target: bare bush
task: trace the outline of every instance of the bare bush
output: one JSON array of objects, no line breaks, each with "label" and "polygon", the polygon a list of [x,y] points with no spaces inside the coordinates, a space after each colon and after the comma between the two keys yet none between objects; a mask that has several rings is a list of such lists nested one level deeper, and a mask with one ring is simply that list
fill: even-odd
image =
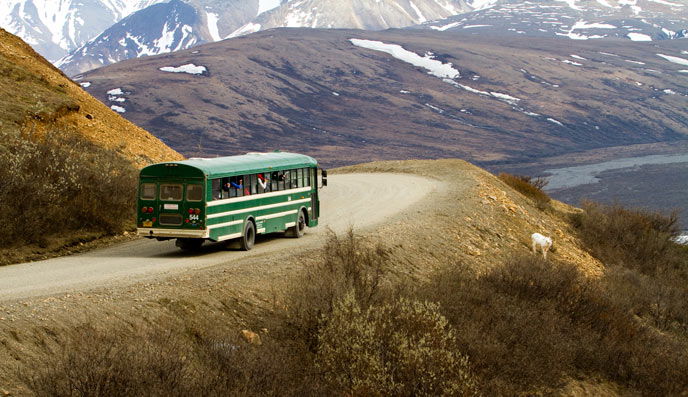
[{"label": "bare bush", "polygon": [[73,134],[52,132],[43,137],[30,139],[4,133],[4,144],[0,149],[0,178],[3,182],[0,186],[0,212],[4,227],[0,229],[0,247],[9,247],[21,243],[43,243],[46,237],[69,231],[86,230],[107,233],[121,232],[131,223],[134,216],[134,204],[137,174],[136,170],[131,164],[116,153],[99,147]]},{"label": "bare bush", "polygon": [[121,331],[109,332],[98,330],[91,326],[80,326],[64,336],[65,342],[54,355],[46,357],[34,366],[35,372],[28,375],[27,383],[32,391],[39,396],[75,396],[86,397],[90,396],[141,395],[160,396],[192,394],[197,391],[194,371],[190,365],[188,345],[170,331],[160,329],[155,331],[139,332],[129,334]]},{"label": "bare bush", "polygon": [[325,377],[337,388],[352,396],[376,395],[413,396],[436,396],[473,395],[477,393],[474,381],[470,372],[467,358],[457,351],[454,331],[449,327],[447,321],[439,312],[438,306],[429,302],[410,301],[403,298],[392,303],[371,306],[362,310],[354,293],[350,292],[339,301],[319,336],[318,363],[325,373]]},{"label": "bare bush", "polygon": [[517,191],[533,200],[536,207],[541,210],[544,210],[550,207],[551,198],[542,190],[548,183],[547,178],[539,177],[535,178],[528,176],[513,175],[506,173],[500,173],[498,176],[502,181]]},{"label": "bare bush", "polygon": [[674,394],[688,388],[688,368],[688,357],[684,343],[652,331],[637,320],[625,305],[610,296],[603,282],[585,279],[572,264],[548,263],[537,257],[527,256],[510,260],[482,274],[464,270],[451,270],[438,275],[423,296],[440,303],[443,313],[454,327],[462,351],[466,352],[486,394],[508,395],[541,392],[561,387],[563,378],[584,375],[603,377],[619,384],[654,395]]},{"label": "bare bush", "polygon": [[388,292],[384,285],[389,266],[389,252],[380,245],[369,245],[350,230],[344,237],[331,233],[323,249],[322,259],[312,266],[307,268],[295,283],[293,290],[288,294],[285,324],[285,329],[291,334],[290,338],[304,341],[311,351],[316,352],[317,340],[322,318],[328,318],[334,308],[335,303],[351,290],[359,305],[364,309],[375,303],[382,301]]},{"label": "bare bush", "polygon": [[679,234],[678,217],[676,211],[667,216],[655,211],[639,209],[629,209],[617,204],[611,205],[604,205],[586,201],[583,205],[584,212],[574,215],[572,219],[573,225],[578,229],[580,237],[590,252],[606,264],[611,265],[619,265],[631,268],[637,269],[646,274],[652,274],[664,272],[679,267],[687,268],[685,255],[673,240]]}]

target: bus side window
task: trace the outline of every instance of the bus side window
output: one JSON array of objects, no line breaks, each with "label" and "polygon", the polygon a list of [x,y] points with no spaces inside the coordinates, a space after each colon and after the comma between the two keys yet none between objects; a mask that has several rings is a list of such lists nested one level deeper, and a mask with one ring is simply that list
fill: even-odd
[{"label": "bus side window", "polygon": [[[266,193],[270,191],[270,186],[269,173],[260,173],[256,175],[257,180],[256,181],[256,188],[258,193]],[[262,187],[265,186],[264,188]]]},{"label": "bus side window", "polygon": [[307,168],[304,170],[305,176],[305,186],[311,186],[310,181],[312,172],[312,168]]},{"label": "bus side window", "polygon": [[279,190],[278,183],[279,179],[279,175],[277,171],[275,171],[271,173],[270,181],[271,185],[271,191],[277,191]]},{"label": "bus side window", "polygon": [[234,176],[229,178],[229,184],[230,182],[229,189],[230,197],[240,197],[244,195],[243,187],[244,179],[243,181],[243,176]]},{"label": "bus side window", "polygon": [[285,171],[279,171],[278,174],[278,190],[280,190],[281,191],[286,189],[286,180]]},{"label": "bus side window", "polygon": [[297,188],[299,184],[298,181],[298,173],[296,169],[290,171],[291,187],[292,189]]},{"label": "bus side window", "polygon": [[256,194],[256,179],[257,179],[255,174],[250,174],[252,175],[244,175],[244,185],[243,183],[244,190],[244,194],[247,195]]},{"label": "bus side window", "polygon": [[211,183],[212,183],[212,200],[215,200],[222,199],[222,183],[221,179],[213,179]]},{"label": "bus side window", "polygon": [[299,188],[304,187],[304,169],[299,169],[297,170],[298,178],[298,186]]}]

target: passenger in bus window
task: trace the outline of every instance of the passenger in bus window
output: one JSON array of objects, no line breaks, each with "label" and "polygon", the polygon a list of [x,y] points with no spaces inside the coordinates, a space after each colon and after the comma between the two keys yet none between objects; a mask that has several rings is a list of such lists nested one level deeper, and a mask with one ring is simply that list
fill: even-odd
[{"label": "passenger in bus window", "polygon": [[262,173],[258,173],[260,174],[257,174],[258,183],[262,189],[261,193],[262,192],[267,192],[268,190],[269,185],[269,181],[266,179]]},{"label": "passenger in bus window", "polygon": [[279,171],[278,176],[278,188],[280,191],[286,189],[286,182],[287,180],[285,176],[284,171]]},{"label": "passenger in bus window", "polygon": [[233,194],[233,190],[230,182],[230,178],[223,178],[222,181],[222,188],[223,192],[222,194],[222,198],[226,198],[233,197],[232,192]]}]

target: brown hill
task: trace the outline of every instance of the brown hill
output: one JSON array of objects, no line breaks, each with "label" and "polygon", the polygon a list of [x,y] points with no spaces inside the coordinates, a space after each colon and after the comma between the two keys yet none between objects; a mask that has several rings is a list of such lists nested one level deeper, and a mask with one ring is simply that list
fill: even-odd
[{"label": "brown hill", "polygon": [[[525,160],[589,149],[623,145],[684,140],[688,137],[687,86],[683,67],[656,54],[681,58],[681,40],[647,43],[612,40],[581,41],[530,37],[486,37],[464,33],[394,30],[375,32],[344,30],[276,29],[172,54],[127,61],[83,74],[80,81],[92,84],[87,90],[105,103],[124,99],[125,117],[152,132],[182,154],[208,156],[278,148],[313,154],[327,165],[341,165],[372,160],[422,158],[459,157],[484,165]],[[437,61],[450,64],[461,73],[449,83],[420,68],[379,51],[353,46],[350,37],[397,44],[421,57],[431,51]],[[204,74],[171,73],[159,69],[191,64],[206,67]],[[106,91],[120,87],[126,94],[114,99]]]},{"label": "brown hill", "polygon": [[180,159],[182,156],[145,131],[126,120],[85,92],[20,39],[0,28],[0,110],[0,132],[13,134],[22,133],[26,138],[52,131],[75,133],[104,148],[118,152],[137,165],[166,160]]}]

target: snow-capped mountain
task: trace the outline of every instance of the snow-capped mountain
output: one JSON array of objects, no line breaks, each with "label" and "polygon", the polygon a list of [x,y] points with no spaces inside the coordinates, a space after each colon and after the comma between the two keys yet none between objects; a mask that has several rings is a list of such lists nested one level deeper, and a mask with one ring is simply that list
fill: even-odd
[{"label": "snow-capped mountain", "polygon": [[106,30],[97,37],[56,63],[66,73],[71,75],[127,59],[172,52],[188,48],[205,42],[212,41],[212,36],[203,18],[194,7],[178,0],[174,0],[167,3],[156,4],[130,15]]},{"label": "snow-capped mountain", "polygon": [[682,38],[688,36],[688,0],[560,0],[555,2],[535,1],[507,1],[489,8],[422,24],[412,28],[430,29],[440,31],[459,31],[477,34],[503,34],[507,33],[537,37],[566,37],[576,40],[582,40],[606,38],[623,38],[635,41],[651,41]]},{"label": "snow-capped mountain", "polygon": [[495,4],[499,0],[354,0],[291,0],[282,2],[281,6],[260,15],[231,34],[230,38],[272,28],[283,27],[340,28],[353,28],[369,30],[379,30],[404,27],[442,18],[477,9],[481,9]]},{"label": "snow-capped mountain", "polygon": [[[169,52],[189,48],[200,43],[218,41],[228,37],[234,37],[273,27],[354,28],[378,30],[394,27],[403,27],[491,5],[495,0],[474,0],[468,3],[463,0],[241,0],[224,1],[213,0],[174,0],[165,4],[156,4],[138,11],[113,26],[98,37],[75,50],[56,64],[69,75],[75,75],[84,71],[131,58]],[[163,37],[176,37],[173,43]]]},{"label": "snow-capped mountain", "polygon": [[28,43],[43,56],[52,61],[57,60],[99,34],[115,23],[133,12],[166,0],[0,0],[0,26],[9,32],[18,36]]}]

